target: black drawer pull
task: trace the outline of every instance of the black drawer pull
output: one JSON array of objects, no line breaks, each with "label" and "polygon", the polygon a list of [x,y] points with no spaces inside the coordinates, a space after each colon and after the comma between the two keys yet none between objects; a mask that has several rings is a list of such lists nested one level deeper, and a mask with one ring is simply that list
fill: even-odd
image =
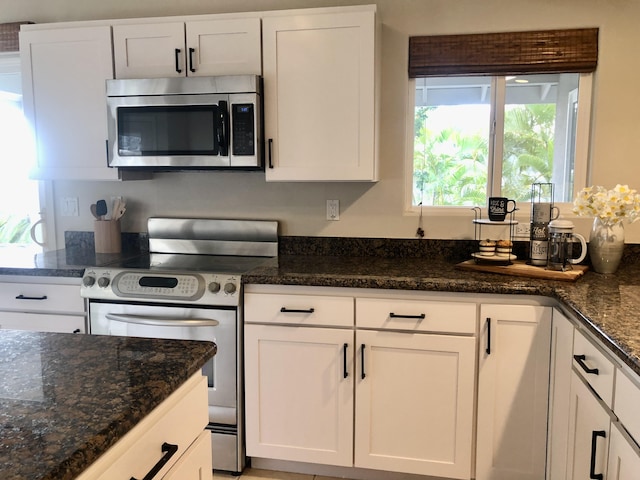
[{"label": "black drawer pull", "polygon": [[365,379],[366,375],[365,370],[365,344],[361,344],[361,379]]},{"label": "black drawer pull", "polygon": [[14,298],[21,300],[46,300],[48,297],[45,295],[37,297],[27,296],[21,294],[17,296]]},{"label": "black drawer pull", "polygon": [[418,315],[412,315],[396,314],[392,312],[389,315],[390,318],[394,318],[415,319],[423,319],[427,316],[423,313]]},{"label": "black drawer pull", "polygon": [[596,454],[597,444],[597,438],[599,437],[606,438],[606,431],[592,431],[591,453],[590,462],[590,479],[595,480],[603,480],[603,474],[596,474],[595,471]]},{"label": "black drawer pull", "polygon": [[599,369],[597,368],[590,368],[585,364],[586,356],[584,355],[574,355],[573,357],[583,370],[588,374],[592,374],[599,375]]},{"label": "black drawer pull", "polygon": [[[178,446],[164,442],[162,445],[161,449],[164,454],[161,458],[148,473],[144,476],[143,480],[152,480],[162,468],[171,458],[178,450]],[[134,476],[129,480],[137,480]]]},{"label": "black drawer pull", "polygon": [[304,309],[289,309],[285,307],[281,307],[280,312],[285,313],[310,313],[308,314],[314,313],[315,309],[314,308]]}]

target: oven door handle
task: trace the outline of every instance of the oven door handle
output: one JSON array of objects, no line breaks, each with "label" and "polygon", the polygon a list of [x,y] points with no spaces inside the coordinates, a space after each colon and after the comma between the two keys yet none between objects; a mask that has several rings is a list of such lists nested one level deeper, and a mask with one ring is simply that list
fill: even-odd
[{"label": "oven door handle", "polygon": [[219,321],[213,319],[191,318],[178,318],[156,317],[139,315],[123,314],[106,314],[105,317],[108,320],[127,323],[156,326],[179,327],[209,327],[219,325]]}]

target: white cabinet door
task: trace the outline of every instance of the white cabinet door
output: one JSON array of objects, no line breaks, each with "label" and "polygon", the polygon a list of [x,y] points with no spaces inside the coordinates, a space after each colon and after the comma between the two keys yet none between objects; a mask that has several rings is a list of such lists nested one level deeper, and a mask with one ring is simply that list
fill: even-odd
[{"label": "white cabinet door", "polygon": [[475,337],[469,337],[358,330],[356,336],[357,359],[356,398],[355,466],[383,470],[456,478],[470,478],[473,423],[475,360]]},{"label": "white cabinet door", "polygon": [[551,361],[550,394],[547,463],[548,472],[547,479],[552,480],[566,480],[566,475],[567,446],[569,430],[570,396],[570,388],[572,372],[574,327],[568,319],[558,310],[554,308],[552,321],[551,350]]},{"label": "white cabinet door", "polygon": [[227,19],[186,22],[186,33],[187,55],[190,58],[188,76],[238,75],[247,74],[262,75],[261,50],[261,31],[259,18],[244,18],[242,19]]},{"label": "white cabinet door", "polygon": [[184,22],[167,22],[169,23],[151,24],[113,25],[114,62],[116,78],[139,78],[178,77],[186,75],[186,65],[187,53],[185,49],[185,31]]},{"label": "white cabinet door", "polygon": [[627,434],[620,431],[617,425],[611,428],[608,465],[607,472],[607,478],[611,480],[637,480],[640,476],[640,450],[638,446],[632,443],[632,440],[628,439]]},{"label": "white cabinet door", "polygon": [[107,125],[105,98],[105,80],[113,78],[111,37],[110,26],[44,30],[28,30],[20,34],[20,43],[23,81],[24,109],[34,131],[37,148],[37,168],[33,175],[40,179],[90,180],[118,179],[118,170],[108,168],[106,155]]},{"label": "white cabinet door", "polygon": [[353,390],[354,382],[353,359],[353,331],[338,329],[261,325],[245,325],[245,386],[246,408],[246,451],[249,456],[343,466],[352,466],[353,438]]},{"label": "white cabinet door", "polygon": [[240,19],[225,19],[178,22],[113,25],[114,47],[115,78],[148,78],[169,77],[261,74],[261,43],[259,18],[244,18]]},{"label": "white cabinet door", "polygon": [[263,18],[263,59],[266,153],[268,163],[266,173],[266,181],[372,181],[377,179],[376,156],[376,80],[375,10],[370,9],[360,12],[330,13],[267,17]]},{"label": "white cabinet door", "polygon": [[599,402],[595,395],[578,375],[574,372],[571,379],[571,405],[569,431],[567,471],[567,480],[580,480],[594,478],[599,474],[606,476],[610,420],[609,414]]},{"label": "white cabinet door", "polygon": [[212,461],[211,434],[208,430],[204,430],[200,435],[176,463],[161,480],[212,480]]},{"label": "white cabinet door", "polygon": [[539,480],[545,478],[545,474],[549,373],[551,307],[516,305],[481,305],[481,331],[479,353],[478,409],[476,476],[478,480]]}]

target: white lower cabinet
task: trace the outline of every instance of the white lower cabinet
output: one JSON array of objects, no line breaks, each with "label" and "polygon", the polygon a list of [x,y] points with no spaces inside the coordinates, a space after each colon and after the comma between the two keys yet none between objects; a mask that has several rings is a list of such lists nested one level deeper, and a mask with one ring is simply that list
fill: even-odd
[{"label": "white lower cabinet", "polygon": [[[264,325],[245,325],[245,338],[246,449],[249,456],[346,466],[352,465],[353,387],[354,383],[353,360],[353,331],[344,329]],[[245,320],[254,320],[251,316]]]},{"label": "white lower cabinet", "polygon": [[[310,295],[295,295],[295,286],[273,294],[245,293],[245,370],[247,454],[254,457],[465,479],[471,478],[472,468],[476,343],[476,305],[426,301]],[[443,330],[444,320],[455,313],[454,332]]]},{"label": "white lower cabinet", "polygon": [[358,330],[356,334],[357,355],[355,445],[355,466],[374,469],[463,479],[471,477],[471,456],[473,421],[475,364],[475,337],[469,337],[386,331],[372,331]]},{"label": "white lower cabinet", "polygon": [[607,471],[607,479],[616,480],[637,480],[640,476],[640,447],[631,439],[622,426],[618,424],[612,424],[611,429],[608,464]]},{"label": "white lower cabinet", "polygon": [[594,393],[585,383],[575,371],[571,379],[571,401],[567,469],[567,480],[580,480],[592,478],[606,479],[607,451],[608,453],[610,418],[609,414],[601,404]]},{"label": "white lower cabinet", "polygon": [[551,307],[523,305],[496,305],[482,304],[480,311],[480,328],[476,476],[477,480],[539,480],[545,478],[551,318]]},{"label": "white lower cabinet", "polygon": [[198,373],[193,376],[156,408],[79,476],[76,480],[145,479],[149,478],[169,480],[212,480],[211,433],[205,430],[208,420],[207,379]]}]

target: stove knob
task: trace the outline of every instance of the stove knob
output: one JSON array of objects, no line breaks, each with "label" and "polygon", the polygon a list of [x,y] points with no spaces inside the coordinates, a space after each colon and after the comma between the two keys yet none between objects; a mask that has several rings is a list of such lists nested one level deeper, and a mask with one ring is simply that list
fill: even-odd
[{"label": "stove knob", "polygon": [[95,277],[89,275],[83,278],[82,282],[84,286],[89,287],[93,286],[95,283]]},{"label": "stove knob", "polygon": [[214,294],[219,292],[221,287],[219,282],[211,282],[208,287],[209,291]]},{"label": "stove knob", "polygon": [[226,283],[224,287],[224,293],[230,295],[235,293],[236,291],[236,285],[233,283]]},{"label": "stove knob", "polygon": [[108,286],[110,282],[110,279],[107,277],[100,277],[98,280],[98,286],[104,288]]}]

